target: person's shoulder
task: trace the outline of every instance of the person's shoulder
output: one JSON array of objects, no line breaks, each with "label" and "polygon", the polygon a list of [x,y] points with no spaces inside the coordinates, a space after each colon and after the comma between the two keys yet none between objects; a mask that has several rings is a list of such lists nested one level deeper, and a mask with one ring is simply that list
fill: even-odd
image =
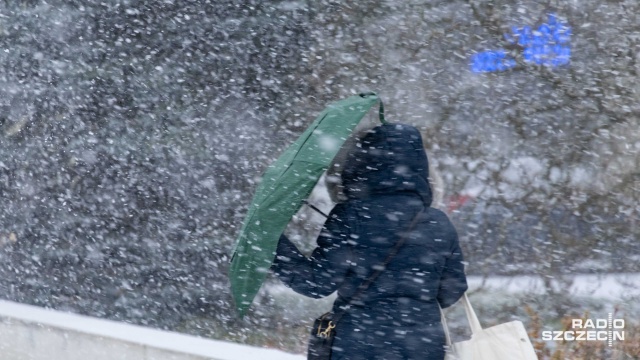
[{"label": "person's shoulder", "polygon": [[431,218],[440,219],[444,219],[449,220],[449,218],[447,214],[443,211],[439,209],[433,207],[429,207],[428,209],[427,207],[427,213]]},{"label": "person's shoulder", "polygon": [[437,208],[429,207],[427,210],[427,217],[431,223],[446,227],[454,227],[448,215],[443,211]]}]

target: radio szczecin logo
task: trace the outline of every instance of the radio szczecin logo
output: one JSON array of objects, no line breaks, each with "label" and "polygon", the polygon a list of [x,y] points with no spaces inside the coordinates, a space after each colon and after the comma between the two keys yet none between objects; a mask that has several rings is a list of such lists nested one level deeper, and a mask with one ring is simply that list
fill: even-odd
[{"label": "radio szczecin logo", "polygon": [[571,329],[559,331],[542,331],[542,341],[606,341],[609,346],[613,346],[613,340],[619,340],[624,341],[625,337],[624,329],[625,325],[624,319],[617,318],[613,319],[613,314],[609,313],[607,319],[571,319]]}]

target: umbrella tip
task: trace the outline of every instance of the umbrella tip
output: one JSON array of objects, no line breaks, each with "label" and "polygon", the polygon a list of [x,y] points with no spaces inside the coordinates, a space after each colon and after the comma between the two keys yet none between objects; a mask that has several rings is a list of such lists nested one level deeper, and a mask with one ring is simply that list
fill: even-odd
[{"label": "umbrella tip", "polygon": [[[379,108],[379,119],[382,124],[386,124],[388,123],[385,118],[384,113],[384,106],[382,100],[379,99],[380,103]],[[372,96],[374,97],[378,97],[378,96],[375,92],[371,91],[367,92],[363,92],[359,94],[360,97],[365,98]]]}]

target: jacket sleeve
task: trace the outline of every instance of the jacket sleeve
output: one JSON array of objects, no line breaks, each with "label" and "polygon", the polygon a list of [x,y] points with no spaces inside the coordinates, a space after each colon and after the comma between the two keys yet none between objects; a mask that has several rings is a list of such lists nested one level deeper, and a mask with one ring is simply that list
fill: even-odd
[{"label": "jacket sleeve", "polygon": [[445,257],[445,264],[441,276],[439,289],[437,299],[443,309],[452,305],[460,299],[466,291],[468,287],[464,270],[463,255],[459,244],[457,232],[450,223],[453,238],[451,250]]},{"label": "jacket sleeve", "polygon": [[350,250],[347,242],[349,231],[342,207],[339,203],[329,216],[317,240],[317,246],[309,257],[304,256],[297,248],[285,235],[281,235],[277,248],[276,257],[271,268],[285,285],[297,292],[308,297],[319,298],[329,295],[338,289],[349,270],[349,262]]}]

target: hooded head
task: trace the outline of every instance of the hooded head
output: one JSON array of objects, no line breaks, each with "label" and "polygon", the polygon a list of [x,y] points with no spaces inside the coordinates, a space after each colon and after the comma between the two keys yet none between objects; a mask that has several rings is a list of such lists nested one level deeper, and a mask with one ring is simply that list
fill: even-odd
[{"label": "hooded head", "polygon": [[341,182],[343,194],[348,198],[365,198],[377,194],[388,194],[401,192],[415,193],[421,197],[426,206],[430,206],[432,202],[432,193],[429,181],[429,163],[424,149],[420,132],[413,126],[401,124],[384,124],[367,131],[361,137],[356,140],[356,144],[346,156],[341,174]]}]

